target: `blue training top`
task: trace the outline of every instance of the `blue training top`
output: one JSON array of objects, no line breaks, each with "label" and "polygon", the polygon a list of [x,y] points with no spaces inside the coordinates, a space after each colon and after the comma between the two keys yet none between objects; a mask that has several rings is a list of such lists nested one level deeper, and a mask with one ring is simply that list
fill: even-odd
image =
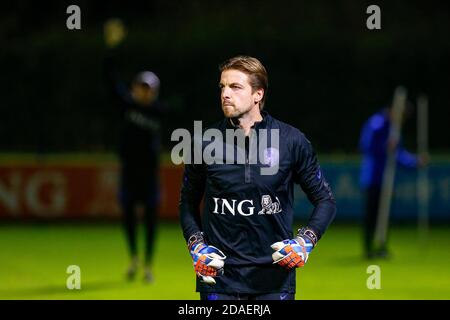
[{"label": "blue training top", "polygon": [[[362,161],[360,171],[360,183],[363,188],[374,186],[381,186],[382,183],[383,173],[387,157],[387,146],[389,135],[390,125],[390,121],[387,110],[384,109],[371,116],[365,123],[362,128],[359,143],[359,147],[362,154]],[[397,149],[397,163],[406,168],[416,168],[418,163],[417,156],[412,154],[405,150],[403,146],[399,142]]]}]

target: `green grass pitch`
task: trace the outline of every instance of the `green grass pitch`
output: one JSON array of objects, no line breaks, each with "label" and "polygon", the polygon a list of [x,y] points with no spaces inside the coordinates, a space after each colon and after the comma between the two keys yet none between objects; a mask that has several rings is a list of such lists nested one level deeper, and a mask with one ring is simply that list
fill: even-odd
[{"label": "green grass pitch", "polygon": [[[165,223],[160,225],[157,238],[154,265],[155,282],[151,284],[142,283],[142,271],[134,282],[125,281],[124,273],[128,263],[122,228],[117,224],[50,224],[46,225],[6,224],[0,225],[0,299],[198,299],[198,294],[194,292],[194,275],[190,258],[185,247],[179,225]],[[361,258],[361,232],[358,226],[332,225],[312,253],[306,267],[297,271],[297,299],[450,299],[450,229],[446,227],[433,227],[426,244],[418,241],[415,227],[393,227],[391,233],[392,259],[387,261],[366,261]],[[81,290],[70,290],[66,289],[67,269],[68,265],[78,265],[81,269]],[[369,290],[366,285],[367,277],[367,267],[372,264],[380,265],[381,271],[381,289]]]}]

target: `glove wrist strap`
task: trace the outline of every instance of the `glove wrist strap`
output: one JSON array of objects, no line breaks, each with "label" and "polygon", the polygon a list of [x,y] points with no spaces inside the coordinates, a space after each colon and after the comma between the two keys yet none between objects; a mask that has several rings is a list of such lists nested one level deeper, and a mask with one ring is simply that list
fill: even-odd
[{"label": "glove wrist strap", "polygon": [[308,227],[303,227],[298,229],[297,237],[308,238],[312,243],[314,247],[320,238],[316,232],[312,229]]},{"label": "glove wrist strap", "polygon": [[200,243],[205,243],[203,236],[203,232],[200,232],[200,231],[191,235],[188,240],[188,247],[189,251],[191,251],[192,247],[197,244]]}]

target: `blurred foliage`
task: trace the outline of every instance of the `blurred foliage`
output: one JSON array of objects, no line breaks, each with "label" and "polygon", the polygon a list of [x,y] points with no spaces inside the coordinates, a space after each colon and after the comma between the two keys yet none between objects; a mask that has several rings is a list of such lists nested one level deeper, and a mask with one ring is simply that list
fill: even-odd
[{"label": "blurred foliage", "polygon": [[[257,56],[269,71],[269,92],[266,108],[273,115],[300,128],[319,150],[330,152],[356,152],[361,124],[370,115],[389,101],[397,84],[406,85],[413,102],[421,91],[428,94],[430,103],[430,131],[431,148],[436,151],[450,151],[446,127],[450,114],[449,110],[450,56],[448,34],[450,29],[449,4],[443,1],[420,2],[402,1],[379,3],[382,14],[382,30],[370,31],[366,28],[366,9],[370,2],[345,0],[340,2],[310,1],[162,1],[77,1],[81,9],[82,30],[69,31],[66,27],[68,1],[53,1],[35,2],[20,0],[2,5],[0,15],[0,71],[1,104],[0,111],[0,149],[6,151],[52,152],[65,151],[110,151],[115,149],[119,133],[120,117],[104,83],[102,69],[106,50],[103,40],[103,22],[114,16],[124,20],[129,35],[118,49],[116,58],[123,80],[129,82],[137,71],[148,69],[156,72],[162,80],[161,98],[171,106],[170,122],[165,127],[164,146],[170,149],[170,134],[173,129],[181,127],[193,129],[193,120],[204,120],[207,125],[221,118],[218,85],[218,65],[228,57],[239,54]],[[415,120],[406,125],[405,143],[408,147],[415,148]]]}]

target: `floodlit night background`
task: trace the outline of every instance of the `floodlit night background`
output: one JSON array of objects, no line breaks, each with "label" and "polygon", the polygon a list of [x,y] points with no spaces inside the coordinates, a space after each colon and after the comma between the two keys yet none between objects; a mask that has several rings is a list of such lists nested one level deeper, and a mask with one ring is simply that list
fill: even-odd
[{"label": "floodlit night background", "polygon": [[[114,1],[53,1],[35,2],[19,0],[2,6],[0,14],[0,299],[199,299],[195,289],[195,276],[178,221],[178,203],[183,166],[174,165],[170,158],[172,131],[178,128],[193,129],[194,120],[203,120],[204,127],[221,119],[218,64],[239,53],[256,57],[266,66],[269,76],[269,88],[265,108],[271,115],[300,129],[313,144],[324,172],[336,196],[338,212],[334,222],[311,255],[305,268],[297,271],[297,299],[450,299],[450,148],[448,128],[450,117],[450,40],[450,7],[445,1],[420,2],[402,1],[391,2],[259,1]],[[113,54],[120,78],[129,85],[138,71],[153,70],[161,80],[160,100],[168,106],[168,113],[162,125],[161,192],[153,269],[155,281],[149,284],[143,282],[140,273],[133,282],[126,281],[125,272],[129,262],[118,201],[119,165],[117,154],[121,123],[120,113],[105,83],[104,71],[105,59]],[[426,94],[429,101],[429,230],[425,237],[419,235],[417,192],[417,172],[398,168],[395,182],[389,239],[392,255],[389,260],[369,261],[363,259],[362,229],[364,197],[359,184],[360,157],[358,143],[362,125],[371,115],[390,104],[395,88],[400,85],[407,87],[409,100],[415,105],[419,94]],[[110,18],[121,18],[126,28],[126,38],[113,51],[104,44],[103,24]],[[417,152],[417,113],[414,109],[403,129],[403,144],[410,152]],[[299,186],[296,191],[296,226],[305,224],[312,209]],[[367,267],[372,264],[380,265],[382,275],[381,290],[369,290],[366,285]],[[68,30],[66,7],[73,3],[81,8],[81,30]],[[372,3],[381,7],[381,30],[368,30],[366,9]],[[66,283],[69,265],[79,265],[81,272],[81,290],[67,290]],[[145,246],[140,228],[139,251]]]}]

